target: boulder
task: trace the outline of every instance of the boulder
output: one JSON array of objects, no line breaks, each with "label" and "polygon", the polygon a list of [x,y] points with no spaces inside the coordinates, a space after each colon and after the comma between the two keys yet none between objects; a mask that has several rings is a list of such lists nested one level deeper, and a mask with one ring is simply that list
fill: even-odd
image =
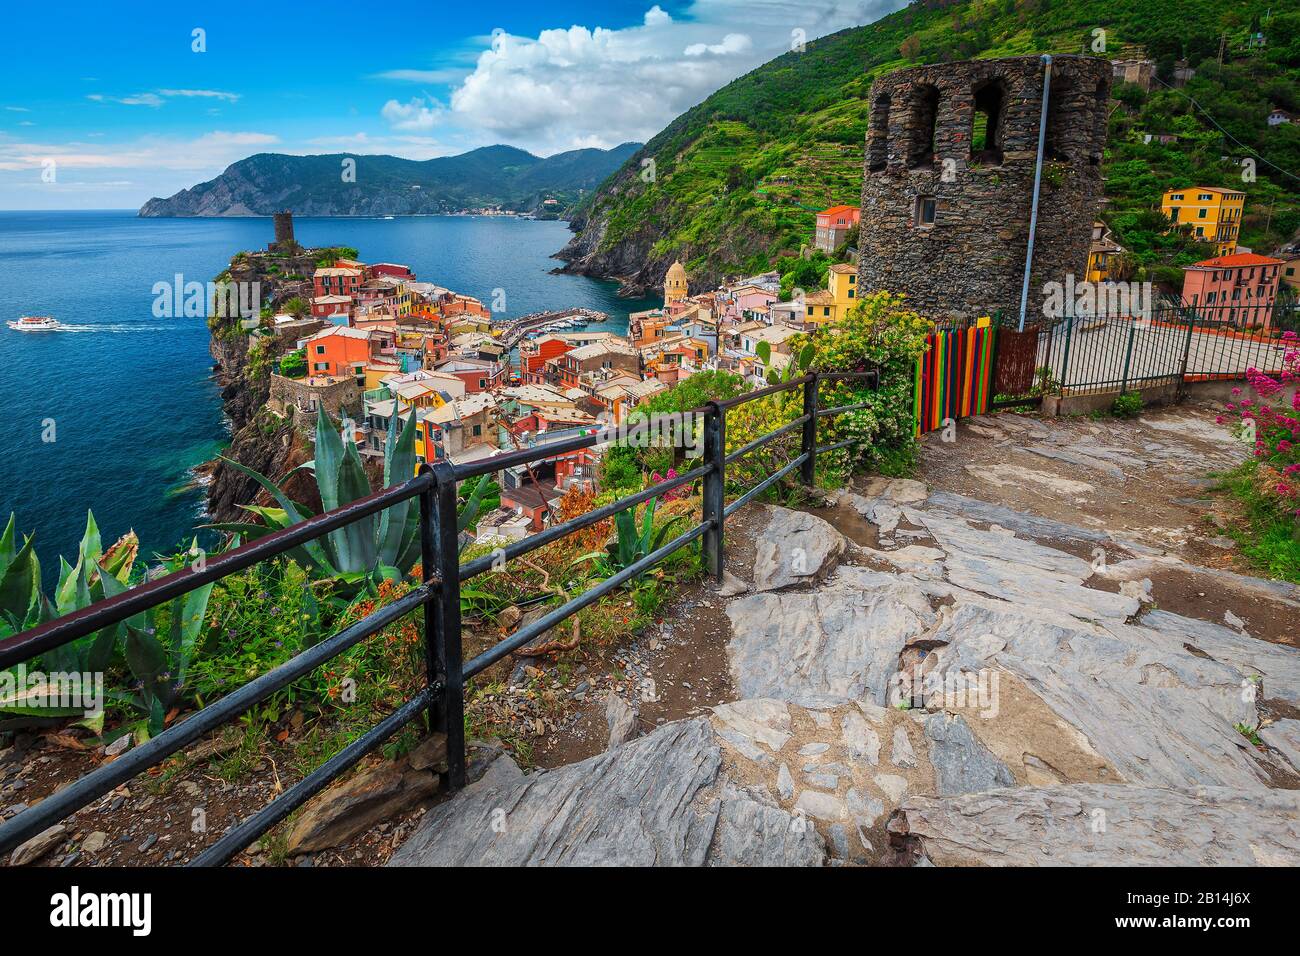
[{"label": "boulder", "polygon": [[501,781],[490,774],[427,813],[411,837],[394,853],[389,866],[500,865],[696,865],[714,864],[779,865],[820,861],[821,843],[815,834],[795,838],[790,829],[797,822],[787,813],[727,789],[721,775],[721,749],[707,720],[674,721],[618,748],[574,764]]},{"label": "boulder", "polygon": [[928,757],[934,769],[937,791],[944,796],[1015,786],[1016,781],[1010,770],[976,739],[963,717],[938,711],[928,716],[923,727],[928,743]]},{"label": "boulder", "polygon": [[898,655],[910,639],[924,632],[936,618],[925,593],[914,583],[864,568],[845,566],[813,593],[754,594],[729,603],[726,608],[733,636],[726,649],[737,696],[796,700],[809,695],[845,701],[864,697],[884,705],[891,676],[898,670]]},{"label": "boulder", "polygon": [[638,731],[637,721],[638,713],[636,706],[628,702],[610,689],[606,697],[606,719],[609,732],[607,750],[617,747],[634,737]]},{"label": "boulder", "polygon": [[386,761],[324,791],[308,802],[288,838],[287,849],[290,854],[313,852],[339,845],[385,820],[410,810],[437,793],[438,778],[429,770],[414,770],[403,762]]},{"label": "boulder", "polygon": [[1185,866],[1300,865],[1300,791],[1265,791],[1210,787],[1182,790],[1113,784],[1075,784],[1033,788],[1017,788],[947,797],[911,796],[894,813],[888,827],[890,843],[902,862],[947,865],[1030,866]]},{"label": "boulder", "polygon": [[812,514],[769,505],[767,524],[755,540],[754,589],[761,592],[778,590],[796,584],[820,580],[835,567],[848,545],[847,539],[823,519]]},{"label": "boulder", "polygon": [[27,865],[35,862],[47,854],[62,842],[68,829],[64,824],[57,824],[42,831],[16,847],[11,854],[9,861],[9,866],[18,866]]}]

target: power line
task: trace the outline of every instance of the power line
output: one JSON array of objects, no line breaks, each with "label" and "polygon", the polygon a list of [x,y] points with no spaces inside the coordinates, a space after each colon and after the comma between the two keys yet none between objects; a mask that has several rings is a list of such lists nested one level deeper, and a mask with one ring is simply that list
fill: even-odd
[{"label": "power line", "polygon": [[1153,78],[1164,87],[1181,96],[1194,106],[1225,136],[1240,148],[1284,175],[1300,182],[1300,177],[1284,169],[1263,156],[1254,149],[1242,143],[1228,131],[1203,107],[1191,96],[1172,86],[1153,73]]}]

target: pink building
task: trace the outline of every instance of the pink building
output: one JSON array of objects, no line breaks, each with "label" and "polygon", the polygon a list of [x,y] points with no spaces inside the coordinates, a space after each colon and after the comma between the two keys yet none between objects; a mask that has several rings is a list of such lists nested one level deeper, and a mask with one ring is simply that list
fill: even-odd
[{"label": "pink building", "polygon": [[860,221],[860,207],[839,204],[816,214],[815,247],[831,255],[845,241],[848,231]]},{"label": "pink building", "polygon": [[1279,280],[1281,260],[1252,253],[1241,253],[1199,261],[1185,270],[1182,297],[1183,304],[1195,307],[1205,317],[1227,321],[1238,327],[1257,326],[1267,328],[1270,323]]}]

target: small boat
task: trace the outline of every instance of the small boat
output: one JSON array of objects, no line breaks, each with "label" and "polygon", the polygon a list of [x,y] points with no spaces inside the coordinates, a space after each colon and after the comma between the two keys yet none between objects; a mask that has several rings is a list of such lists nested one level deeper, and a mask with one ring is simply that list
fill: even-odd
[{"label": "small boat", "polygon": [[47,331],[56,330],[61,327],[60,323],[51,317],[45,316],[24,316],[17,320],[6,322],[9,328],[19,331]]}]

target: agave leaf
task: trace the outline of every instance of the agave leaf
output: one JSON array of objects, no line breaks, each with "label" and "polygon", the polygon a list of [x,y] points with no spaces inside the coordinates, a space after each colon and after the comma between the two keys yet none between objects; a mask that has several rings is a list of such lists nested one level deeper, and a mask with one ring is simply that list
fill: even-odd
[{"label": "agave leaf", "polygon": [[39,563],[34,551],[34,536],[28,536],[21,548],[0,576],[0,610],[10,615],[17,621],[25,620],[34,602],[38,602],[40,576]]},{"label": "agave leaf", "polygon": [[263,518],[267,525],[267,529],[281,529],[289,527],[292,523],[286,511],[281,508],[273,508],[255,505],[241,505],[240,508]]},{"label": "agave leaf", "polygon": [[[369,572],[376,563],[375,521],[373,515],[354,521],[329,534],[339,556],[341,570],[353,572],[360,571]],[[345,448],[338,476],[339,498],[340,504],[348,504],[370,494],[369,482],[355,445],[350,443]]]},{"label": "agave leaf", "polygon": [[0,699],[0,712],[29,716],[55,717],[80,715],[84,713],[85,707],[52,707],[36,702],[43,700],[48,693],[47,686],[43,683],[17,691]]},{"label": "agave leaf", "polygon": [[128,580],[135,560],[138,554],[139,544],[138,538],[134,531],[130,530],[109,548],[98,563],[100,568],[123,584]]},{"label": "agave leaf", "polygon": [[16,523],[15,515],[11,512],[6,528],[0,538],[0,575],[5,571],[15,556],[15,545]]},{"label": "agave leaf", "polygon": [[335,430],[322,403],[318,408],[315,448],[314,471],[324,510],[329,512],[340,505],[338,493],[338,477],[344,454],[344,443],[339,433]]},{"label": "agave leaf", "polygon": [[176,670],[175,679],[178,686],[183,684],[201,632],[210,596],[215,582],[195,589],[172,604],[179,604],[179,608],[173,606],[173,627],[179,634],[179,640],[176,646]]},{"label": "agave leaf", "polygon": [[[384,488],[408,481],[414,474],[416,459],[414,451],[418,412],[413,408],[410,417],[405,421],[400,435],[396,434],[396,414],[390,416],[388,437],[385,446],[384,473]],[[379,525],[379,561],[399,567],[404,567],[397,561],[406,549],[407,515],[412,507],[412,499],[407,499],[392,506],[381,515]]]},{"label": "agave leaf", "polygon": [[815,347],[813,343],[809,342],[804,345],[799,354],[798,363],[800,370],[807,370],[812,363],[815,352]]},{"label": "agave leaf", "polygon": [[[252,478],[271,494],[293,523],[303,520],[303,510],[294,502],[272,481],[259,473],[236,461],[222,456],[222,460],[238,471]],[[317,566],[327,573],[332,572],[335,567],[326,554],[319,541],[304,542],[303,547]]]},{"label": "agave leaf", "polygon": [[83,561],[88,564],[93,564],[101,557],[102,549],[101,536],[92,511],[88,510],[86,528],[79,546],[79,553]]},{"label": "agave leaf", "polygon": [[150,695],[154,693],[153,689],[165,666],[166,656],[164,647],[156,637],[144,629],[128,624],[124,651],[127,664],[133,675],[144,684],[146,690]]}]

